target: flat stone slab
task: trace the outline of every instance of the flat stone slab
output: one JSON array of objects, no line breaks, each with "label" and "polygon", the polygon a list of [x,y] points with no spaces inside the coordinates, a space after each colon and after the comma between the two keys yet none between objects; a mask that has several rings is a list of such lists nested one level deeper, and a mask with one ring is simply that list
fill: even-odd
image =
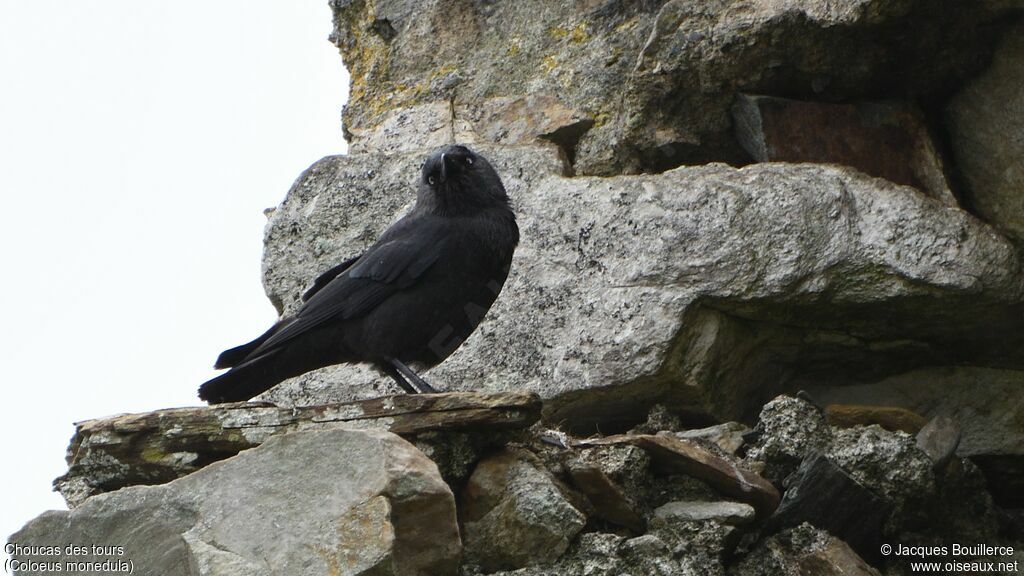
[{"label": "flat stone slab", "polygon": [[755,512],[752,506],[738,502],[720,501],[716,502],[682,501],[674,501],[662,505],[654,511],[655,517],[688,521],[718,520],[723,523],[737,525],[748,524],[754,520]]},{"label": "flat stone slab", "polygon": [[68,472],[54,481],[55,489],[61,493],[70,506],[76,506],[89,496],[137,484],[161,484],[186,475],[239,452],[259,445],[272,436],[291,431],[340,427],[344,428],[385,430],[404,436],[414,436],[425,432],[514,430],[528,427],[540,418],[541,402],[535,393],[506,393],[486,394],[462,392],[435,394],[399,395],[345,403],[295,408],[282,408],[266,403],[236,403],[213,406],[166,409],[146,413],[126,414],[79,422],[68,450]]},{"label": "flat stone slab", "polygon": [[581,448],[625,444],[637,446],[648,452],[655,461],[672,470],[702,480],[722,493],[753,506],[759,518],[763,518],[775,511],[780,501],[780,494],[772,484],[754,472],[742,468],[736,463],[717,455],[694,443],[669,436],[637,434],[633,435],[619,435],[575,441],[572,446]]},{"label": "flat stone slab", "polygon": [[692,429],[666,433],[680,439],[687,440],[703,440],[713,443],[727,453],[736,454],[744,442],[744,435],[751,432],[750,428],[738,422],[726,422],[724,423],[699,429]]},{"label": "flat stone slab", "polygon": [[829,404],[825,409],[827,420],[830,425],[843,428],[876,424],[890,431],[900,430],[909,434],[916,434],[928,423],[924,417],[911,410],[895,406],[880,406],[849,404]]}]

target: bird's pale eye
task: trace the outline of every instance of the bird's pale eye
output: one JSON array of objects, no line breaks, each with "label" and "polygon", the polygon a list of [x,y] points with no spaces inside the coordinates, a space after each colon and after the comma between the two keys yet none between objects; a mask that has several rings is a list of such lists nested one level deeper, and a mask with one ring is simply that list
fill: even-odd
[{"label": "bird's pale eye", "polygon": [[466,164],[468,165],[472,165],[474,162],[472,157],[468,157],[468,155],[465,160]]},{"label": "bird's pale eye", "polygon": [[431,185],[435,185],[436,183],[436,178],[433,176],[428,176],[428,183]]}]

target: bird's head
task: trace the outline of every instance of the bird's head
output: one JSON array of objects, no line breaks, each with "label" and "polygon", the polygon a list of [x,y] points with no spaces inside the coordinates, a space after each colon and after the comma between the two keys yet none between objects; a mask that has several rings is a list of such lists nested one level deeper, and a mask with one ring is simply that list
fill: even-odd
[{"label": "bird's head", "polygon": [[470,212],[480,209],[499,206],[507,207],[509,200],[505,189],[496,171],[485,158],[462,145],[455,144],[442,147],[431,154],[423,163],[419,192],[419,202],[425,206],[448,213]]}]

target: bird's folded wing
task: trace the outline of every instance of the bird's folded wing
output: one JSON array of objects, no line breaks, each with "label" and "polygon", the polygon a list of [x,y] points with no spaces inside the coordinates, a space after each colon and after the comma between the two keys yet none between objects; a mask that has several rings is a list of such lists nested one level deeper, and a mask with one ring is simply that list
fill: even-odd
[{"label": "bird's folded wing", "polygon": [[426,222],[419,220],[417,226],[409,228],[408,233],[387,234],[352,264],[314,293],[298,312],[293,321],[275,333],[252,352],[250,356],[262,354],[315,328],[332,319],[349,319],[368,313],[394,293],[414,286],[422,276],[440,257],[449,241],[449,228],[440,222]]},{"label": "bird's folded wing", "polygon": [[362,255],[360,255],[348,259],[326,271],[316,278],[313,284],[302,296],[302,301],[307,302],[313,295],[319,291],[336,277],[353,265]]}]

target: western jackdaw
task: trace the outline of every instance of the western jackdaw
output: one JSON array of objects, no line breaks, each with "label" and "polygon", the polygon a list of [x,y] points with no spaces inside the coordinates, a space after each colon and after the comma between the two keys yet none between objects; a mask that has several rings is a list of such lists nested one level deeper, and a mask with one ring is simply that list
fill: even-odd
[{"label": "western jackdaw", "polygon": [[248,400],[286,379],[324,366],[353,362],[372,362],[409,393],[435,391],[408,366],[412,363],[427,369],[443,361],[471,334],[499,294],[508,273],[520,232],[505,189],[496,171],[485,158],[463,146],[451,144],[433,153],[424,162],[414,208],[380,236],[363,254],[339,264],[319,276],[303,297],[304,303],[294,316],[283,318],[256,340],[221,353],[214,367],[232,369],[204,383],[198,391],[201,399],[214,403]]}]

